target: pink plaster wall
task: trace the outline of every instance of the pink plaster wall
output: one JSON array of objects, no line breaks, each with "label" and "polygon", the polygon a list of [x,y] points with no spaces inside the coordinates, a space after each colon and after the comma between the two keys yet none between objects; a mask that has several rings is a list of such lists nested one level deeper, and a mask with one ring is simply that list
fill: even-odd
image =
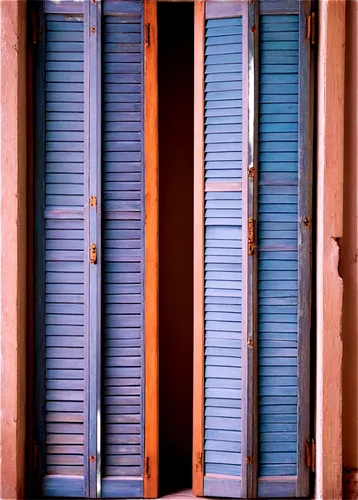
[{"label": "pink plaster wall", "polygon": [[[344,283],[343,310],[343,464],[346,469],[358,469],[358,263],[358,177],[357,173],[358,163],[358,27],[358,0],[348,0],[347,4],[346,21],[346,51],[345,116],[345,160],[344,183],[344,233],[342,255],[342,272]],[[357,499],[358,497],[358,484],[357,486]]]}]

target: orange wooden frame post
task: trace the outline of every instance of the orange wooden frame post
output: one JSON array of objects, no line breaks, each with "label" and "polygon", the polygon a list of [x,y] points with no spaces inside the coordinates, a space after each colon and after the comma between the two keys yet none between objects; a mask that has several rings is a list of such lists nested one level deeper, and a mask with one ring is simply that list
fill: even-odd
[{"label": "orange wooden frame post", "polygon": [[203,496],[204,437],[204,47],[205,25],[205,1],[199,0],[195,2],[194,23],[194,158],[194,373],[193,428],[193,494],[197,496]]},{"label": "orange wooden frame post", "polygon": [[144,498],[158,498],[159,445],[159,396],[158,377],[159,355],[158,332],[158,258],[159,254],[158,243],[158,114],[158,77],[157,0],[144,0],[145,59],[144,80],[145,94],[144,112],[145,172],[145,450],[144,473]]}]

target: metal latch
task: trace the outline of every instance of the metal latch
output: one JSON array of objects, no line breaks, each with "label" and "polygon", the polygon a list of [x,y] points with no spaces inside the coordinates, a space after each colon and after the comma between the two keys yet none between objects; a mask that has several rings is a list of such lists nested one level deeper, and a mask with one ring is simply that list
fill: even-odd
[{"label": "metal latch", "polygon": [[254,243],[254,221],[253,217],[250,217],[248,223],[248,255],[253,255],[254,253],[255,244]]},{"label": "metal latch", "polygon": [[315,12],[311,12],[311,14],[306,17],[306,38],[310,40],[312,45],[315,45],[316,41],[316,17]]},{"label": "metal latch", "polygon": [[92,243],[93,244],[90,244],[89,254],[90,260],[90,264],[96,264],[97,262],[97,252],[96,245]]}]

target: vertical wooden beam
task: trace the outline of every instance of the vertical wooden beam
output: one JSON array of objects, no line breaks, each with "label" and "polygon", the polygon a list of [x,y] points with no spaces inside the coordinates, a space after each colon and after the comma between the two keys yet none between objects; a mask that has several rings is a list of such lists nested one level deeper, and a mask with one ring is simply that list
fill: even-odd
[{"label": "vertical wooden beam", "polygon": [[197,496],[203,496],[204,458],[204,51],[205,29],[205,2],[200,0],[195,2],[194,21],[194,378],[193,401],[193,494]]},{"label": "vertical wooden beam", "polygon": [[322,500],[342,497],[342,363],[343,359],[342,328],[343,283],[340,273],[340,242],[343,235],[343,183],[344,161],[344,105],[346,0],[339,1],[319,2],[318,23],[318,59],[317,86],[318,92],[317,113],[318,123],[317,146],[317,319],[316,398],[316,481],[315,496]]},{"label": "vertical wooden beam", "polygon": [[[257,363],[258,340],[257,334],[257,200],[258,154],[258,63],[259,9],[258,2],[244,5],[243,16],[243,223],[243,325],[242,342],[243,364],[243,381],[242,464],[242,497],[257,498],[258,444],[258,414],[257,391],[258,370]],[[253,249],[249,252],[248,244],[249,238],[248,230],[249,222],[253,225],[254,243]]]},{"label": "vertical wooden beam", "polygon": [[84,48],[84,147],[84,203],[83,207],[84,227],[84,316],[84,493],[86,497],[91,497],[90,476],[93,476],[93,464],[89,464],[89,457],[93,451],[92,440],[90,406],[91,395],[90,378],[91,373],[90,350],[91,341],[90,326],[90,267],[89,263],[90,227],[89,199],[90,169],[90,59],[89,61],[90,32],[89,28],[90,22],[90,2],[84,4],[83,24]]},{"label": "vertical wooden beam", "polygon": [[248,471],[246,461],[248,454],[249,447],[247,429],[250,416],[249,410],[247,405],[248,401],[249,376],[248,369],[248,323],[249,297],[248,288],[249,284],[248,273],[248,254],[247,250],[248,234],[248,197],[249,179],[248,175],[249,161],[248,127],[249,125],[249,63],[248,40],[249,21],[248,18],[248,1],[243,5],[242,22],[242,408],[241,435],[242,449],[241,472],[242,498],[247,497],[248,491]]},{"label": "vertical wooden beam", "polygon": [[306,38],[306,17],[311,14],[311,0],[302,0],[299,4],[299,65],[300,69],[299,80],[299,151],[298,178],[298,357],[297,364],[298,380],[297,451],[297,480],[296,497],[307,497],[309,493],[309,471],[305,463],[305,450],[306,442],[310,441],[310,364],[311,320],[311,283],[312,279],[311,268],[312,236],[312,172],[313,150],[313,69],[311,65],[311,41]]},{"label": "vertical wooden beam", "polygon": [[[86,150],[88,154],[86,167],[89,171],[89,191],[85,190],[86,195],[84,200],[85,208],[89,223],[89,244],[96,244],[97,258],[96,263],[89,266],[89,369],[89,459],[89,492],[91,498],[101,497],[101,450],[100,446],[101,430],[101,1],[89,2],[85,5],[85,18],[84,29],[89,42],[85,49],[85,59],[87,63],[87,67],[89,82],[89,92],[86,97],[89,114],[87,118],[89,123],[89,134],[84,136],[88,143]],[[89,200],[90,196],[96,196],[95,206],[91,205]]]},{"label": "vertical wooden beam", "polygon": [[35,49],[34,99],[35,103],[33,124],[34,130],[34,242],[34,310],[34,372],[35,378],[34,383],[35,387],[34,394],[34,441],[38,443],[37,465],[34,480],[34,494],[39,496],[42,494],[43,480],[45,473],[45,448],[43,444],[45,440],[45,362],[45,308],[43,298],[45,294],[45,247],[44,224],[45,192],[44,184],[45,172],[45,54],[46,32],[44,28],[45,22],[45,15],[43,11],[44,2],[34,3],[35,18],[38,28],[42,34],[41,43],[37,43]]},{"label": "vertical wooden beam", "polygon": [[159,251],[158,196],[159,185],[158,172],[159,163],[158,150],[158,49],[157,26],[157,0],[144,0],[144,33],[145,37],[144,60],[144,145],[145,167],[145,282],[144,286],[145,342],[145,391],[144,395],[145,407],[145,425],[144,498],[156,498],[158,494],[159,464],[159,389],[158,384],[159,356],[158,333],[158,268]]}]

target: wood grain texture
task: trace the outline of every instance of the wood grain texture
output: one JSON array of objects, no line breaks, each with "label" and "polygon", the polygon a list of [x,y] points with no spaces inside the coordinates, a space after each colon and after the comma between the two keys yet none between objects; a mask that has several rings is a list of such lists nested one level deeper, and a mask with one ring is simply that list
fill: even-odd
[{"label": "wood grain texture", "polygon": [[205,3],[198,0],[195,4],[194,17],[194,367],[193,424],[193,493],[197,496],[203,496],[204,452],[204,48],[205,26]]},{"label": "wood grain texture", "polygon": [[159,371],[158,320],[158,258],[158,233],[159,229],[158,212],[159,206],[158,191],[159,187],[158,170],[159,166],[158,149],[158,71],[157,2],[153,0],[144,0],[144,26],[150,25],[150,43],[145,45],[144,72],[145,95],[144,114],[145,168],[145,305],[145,427],[146,431],[145,442],[145,457],[149,457],[150,474],[144,473],[144,498],[156,498],[158,494],[159,448],[159,400],[158,375]]}]

